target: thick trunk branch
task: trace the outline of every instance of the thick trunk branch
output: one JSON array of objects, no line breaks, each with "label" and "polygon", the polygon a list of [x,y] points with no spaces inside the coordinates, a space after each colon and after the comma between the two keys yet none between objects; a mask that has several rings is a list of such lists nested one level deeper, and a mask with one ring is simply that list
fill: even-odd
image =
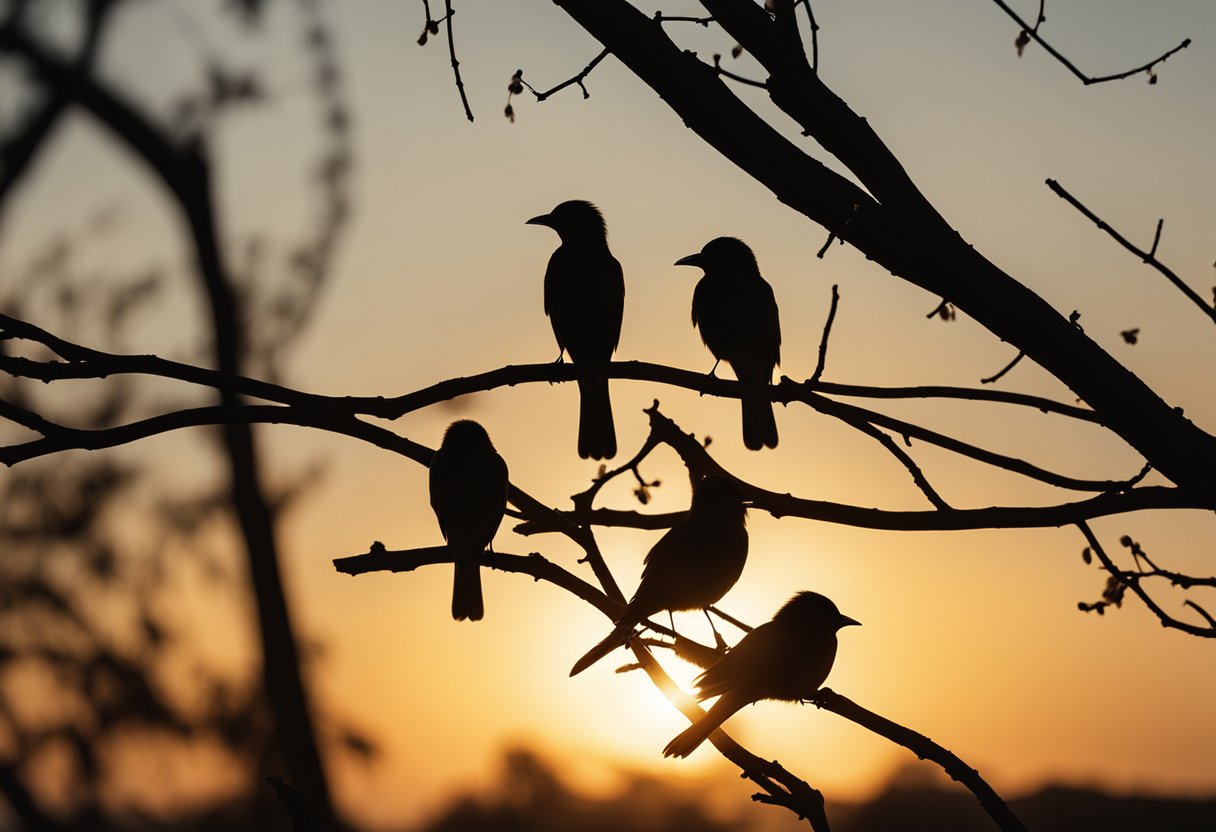
[{"label": "thick trunk branch", "polygon": [[1156,469],[1179,484],[1209,486],[1216,482],[1216,439],[1193,424],[1044,301],[979,254],[933,210],[867,122],[830,91],[806,65],[783,53],[774,22],[754,4],[737,0],[706,2],[719,22],[772,72],[768,85],[772,100],[850,168],[871,192],[867,194],[801,151],[738,99],[711,68],[677,47],[658,24],[622,0],[553,0],[662,98],[693,131],[782,201],[850,243],[892,273],[952,302],[1003,340],[1013,344],[1063,382],[1100,414],[1102,421],[1145,456]]}]

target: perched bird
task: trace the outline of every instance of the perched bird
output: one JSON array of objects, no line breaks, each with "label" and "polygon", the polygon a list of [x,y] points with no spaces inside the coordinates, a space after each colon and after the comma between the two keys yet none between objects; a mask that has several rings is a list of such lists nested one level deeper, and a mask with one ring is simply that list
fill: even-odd
[{"label": "perched bird", "polygon": [[[703,341],[718,362],[726,360],[740,381],[770,384],[774,368],[779,364],[781,338],[777,304],[771,287],[760,274],[754,255],[747,245],[735,238],[721,237],[708,242],[700,252],[678,260],[675,264],[701,267],[705,273],[695,288],[692,306],[693,327],[699,327]],[[743,398],[742,403],[742,428],[745,447],[752,450],[777,447],[778,437],[771,401]]]},{"label": "perched bird", "polygon": [[748,550],[748,536],[745,525],[746,509],[741,492],[733,480],[710,475],[694,489],[690,512],[664,535],[647,554],[639,586],[610,634],[575,663],[569,675],[574,676],[628,641],[636,624],[660,611],[703,610],[718,601],[738,580],[745,564]]},{"label": "perched bird", "polygon": [[[558,361],[567,353],[573,363],[608,363],[619,342],[622,323],[625,290],[621,266],[608,249],[605,223],[599,210],[588,201],[574,200],[561,203],[549,213],[527,220],[527,224],[544,225],[556,231],[562,241],[550,258],[544,280],[544,309],[550,320],[560,350]],[[580,398],[578,451],[581,458],[608,459],[616,454],[616,439],[607,379],[580,379],[578,383]]]},{"label": "perched bird", "polygon": [[762,700],[800,701],[812,697],[826,679],[832,667],[837,649],[837,630],[860,623],[842,614],[830,599],[816,592],[803,591],[792,597],[771,620],[749,633],[719,661],[697,679],[698,700],[720,697],[706,714],[670,742],[664,750],[664,756],[686,757],[729,717],[746,705]]},{"label": "perched bird", "polygon": [[439,449],[434,453],[429,472],[430,502],[454,561],[454,576],[451,612],[455,620],[481,620],[484,614],[479,563],[483,552],[491,543],[505,514],[508,485],[508,470],[505,462],[495,449],[485,429],[473,420],[458,420],[449,425]]}]

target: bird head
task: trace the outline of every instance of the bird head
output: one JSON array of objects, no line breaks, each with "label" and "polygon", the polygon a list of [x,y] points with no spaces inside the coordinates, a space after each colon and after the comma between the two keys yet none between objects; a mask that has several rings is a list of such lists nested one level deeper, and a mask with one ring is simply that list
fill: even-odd
[{"label": "bird head", "polygon": [[783,622],[800,630],[833,633],[846,626],[860,626],[860,622],[842,614],[830,599],[818,593],[810,591],[802,591],[793,596],[777,613],[773,618],[773,622]]},{"label": "bird head", "polygon": [[687,265],[700,267],[707,273],[715,272],[724,273],[749,273],[758,271],[754,254],[746,244],[736,238],[730,237],[719,237],[708,242],[699,253],[693,254],[676,261],[675,265]]},{"label": "bird head", "polygon": [[596,206],[586,200],[571,200],[559,204],[550,213],[528,219],[525,224],[542,225],[553,229],[558,233],[563,242],[581,239],[590,239],[601,240],[606,239],[606,226],[602,215]]},{"label": "bird head", "polygon": [[472,420],[464,419],[452,422],[445,431],[442,444],[448,446],[455,444],[467,447],[483,446],[493,448],[492,442],[483,426]]},{"label": "bird head", "polygon": [[746,506],[742,491],[734,480],[724,477],[711,475],[704,478],[695,488],[692,499],[691,512],[699,514],[744,518],[746,514]]}]

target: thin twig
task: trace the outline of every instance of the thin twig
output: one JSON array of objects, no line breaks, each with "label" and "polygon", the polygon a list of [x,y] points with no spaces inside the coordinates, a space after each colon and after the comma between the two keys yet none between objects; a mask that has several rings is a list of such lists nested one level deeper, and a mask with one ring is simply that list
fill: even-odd
[{"label": "thin twig", "polygon": [[445,0],[446,13],[445,17],[447,36],[452,67],[456,84],[466,116],[469,122],[473,122],[474,118],[460,73],[454,40],[452,20],[454,13],[451,0]]},{"label": "thin twig", "polygon": [[1142,587],[1139,573],[1129,573],[1118,568],[1107,554],[1096,536],[1084,520],[1075,523],[1084,536],[1090,548],[1098,558],[1104,568],[1111,577],[1131,590],[1158,619],[1163,627],[1177,629],[1192,635],[1208,638],[1216,638],[1216,623],[1209,618],[1209,626],[1205,628],[1181,621],[1166,613]]},{"label": "thin twig", "polygon": [[[1190,38],[1185,39],[1178,45],[1151,61],[1141,66],[1114,74],[1096,77],[1087,75],[1082,72],[1063,55],[1044,40],[1038,33],[1038,24],[1032,27],[1027,23],[1003,0],[993,0],[993,2],[1015,21],[1027,35],[1042,46],[1051,55],[1086,85],[1094,84],[1123,79],[1142,72],[1150,72],[1157,65],[1181,50],[1187,48],[1191,42]],[[1042,4],[1040,4],[1040,21],[1042,23]]]},{"label": "thin twig", "polygon": [[1153,242],[1149,252],[1148,253],[1150,257],[1155,257],[1156,252],[1161,239],[1163,228],[1164,218],[1159,218],[1155,232]]},{"label": "thin twig", "polygon": [[816,368],[808,382],[812,386],[817,386],[825,368],[828,341],[837,310],[839,298],[838,285],[834,284],[832,290],[830,308],[821,337]]},{"label": "thin twig", "polygon": [[818,66],[818,40],[817,35],[820,28],[814,15],[811,0],[798,0],[806,7],[811,35],[812,53],[811,67],[817,74]]},{"label": "thin twig", "polygon": [[1174,272],[1156,259],[1155,255],[1163,221],[1159,221],[1153,245],[1151,251],[1145,251],[1134,245],[1077,199],[1055,180],[1047,178],[1046,183],[1051,190],[1070,204],[1127,250],[1136,255],[1146,264],[1151,266],[1161,274],[1209,317],[1216,321],[1216,308],[1206,302]]},{"label": "thin twig", "polygon": [[746,85],[767,90],[767,84],[763,82],[759,82],[739,75],[723,68],[721,65],[721,54],[714,53],[713,58],[713,66],[716,71],[720,75]]},{"label": "thin twig", "polygon": [[543,92],[538,91],[520,77],[520,81],[535,97],[536,101],[542,102],[554,94],[576,83],[582,91],[584,100],[590,97],[584,81],[600,62],[610,54],[609,50],[605,48],[594,58],[576,75]]},{"label": "thin twig", "polygon": [[856,423],[852,425],[860,431],[874,438],[908,470],[917,486],[936,509],[943,511],[949,511],[953,508],[939,495],[929,482],[917,464],[906,451],[902,448],[887,434],[872,425],[861,423]]},{"label": "thin twig", "polygon": [[1189,599],[1184,602],[1184,606],[1189,606],[1198,612],[1208,623],[1214,632],[1216,632],[1216,619],[1202,607],[1192,600]]},{"label": "thin twig", "polygon": [[685,22],[697,24],[707,28],[715,19],[711,16],[702,17],[688,16],[671,16],[665,15],[660,11],[656,11],[653,19],[657,22],[661,24],[669,22]]},{"label": "thin twig", "polygon": [[[572,500],[576,510],[585,509],[590,511],[594,500],[604,486],[621,474],[627,472],[632,472],[642,489],[656,486],[658,484],[647,482],[641,475],[639,469],[641,463],[660,443],[650,435],[635,455],[629,461],[614,469],[606,471],[595,477],[590,487],[586,490],[573,496]],[[654,404],[657,408],[657,399]]]},{"label": "thin twig", "polygon": [[1014,368],[1025,356],[1024,351],[1019,351],[1012,361],[1011,361],[995,374],[989,377],[983,378],[979,381],[983,384],[988,384],[996,382]]},{"label": "thin twig", "polygon": [[949,321],[955,319],[955,313],[953,305],[943,297],[938,304],[925,316],[928,320],[936,317],[940,317],[944,320]]}]

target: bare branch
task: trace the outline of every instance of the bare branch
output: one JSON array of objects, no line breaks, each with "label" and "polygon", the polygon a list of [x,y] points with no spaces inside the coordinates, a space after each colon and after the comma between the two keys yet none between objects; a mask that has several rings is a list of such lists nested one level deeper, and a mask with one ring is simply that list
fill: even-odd
[{"label": "bare branch", "polygon": [[1180,620],[1165,612],[1141,585],[1142,574],[1120,570],[1113,562],[1104,549],[1096,536],[1085,521],[1081,521],[1076,524],[1081,531],[1090,547],[1112,580],[1132,591],[1159,620],[1163,627],[1177,629],[1188,634],[1208,638],[1216,638],[1216,624],[1204,611],[1200,610],[1201,614],[1208,620],[1209,627],[1201,627]]},{"label": "bare branch", "polygon": [[604,49],[599,53],[578,73],[572,77],[543,92],[537,91],[520,76],[520,80],[535,97],[538,102],[542,102],[556,93],[572,85],[578,85],[582,91],[584,99],[590,98],[589,92],[584,84],[586,78],[604,58],[608,56],[610,50]]},{"label": "bare branch", "polygon": [[824,327],[820,342],[816,368],[808,382],[809,386],[817,386],[825,368],[828,340],[837,310],[839,298],[838,287],[835,283],[832,287],[831,301],[828,315]]},{"label": "bare branch", "polygon": [[775,33],[773,20],[759,5],[735,0],[701,0],[717,22],[766,68],[769,97],[845,166],[860,185],[851,183],[793,144],[744,103],[718,76],[675,44],[660,27],[624,0],[602,0],[592,3],[556,0],[557,5],[607,48],[667,103],[689,128],[783,202],[833,232],[893,274],[950,301],[996,335],[1023,350],[1102,415],[1107,425],[1134,447],[1165,476],[1180,484],[1208,486],[1216,469],[1216,440],[1173,408],[1042,299],[971,247],[929,202],[868,121],[852,109],[795,55],[788,55]]},{"label": "bare branch", "polygon": [[996,382],[1014,368],[1025,356],[1025,352],[1019,351],[1017,355],[1011,361],[995,374],[981,379],[981,384],[988,384]]},{"label": "bare branch", "polygon": [[1139,257],[1144,263],[1153,267],[1211,319],[1216,322],[1216,308],[1205,301],[1175,273],[1159,261],[1155,256],[1164,220],[1159,220],[1151,251],[1145,251],[1134,245],[1083,204],[1055,180],[1047,179],[1046,184],[1052,191],[1065,200],[1104,231],[1124,248]]},{"label": "bare branch", "polygon": [[701,17],[689,16],[675,16],[665,15],[660,11],[656,11],[653,19],[660,24],[670,22],[685,22],[697,24],[702,26],[708,29],[709,24],[714,20],[712,16]]},{"label": "bare branch", "polygon": [[[1152,509],[1179,509],[1210,510],[1216,507],[1216,495],[1209,489],[1150,486],[1103,494],[1088,500],[1045,507],[999,507],[921,511],[893,511],[801,498],[788,494],[769,491],[733,477],[708,453],[703,444],[653,407],[648,409],[651,433],[647,441],[656,440],[673,448],[694,478],[712,475],[731,477],[737,481],[755,508],[779,518],[789,516],[865,528],[906,531],[955,530],[987,528],[1031,528],[1067,526],[1085,519]],[[685,513],[646,514],[610,509],[595,509],[587,511],[555,512],[546,521],[527,520],[514,529],[523,535],[557,531],[552,524],[559,516],[565,524],[605,526],[646,529],[671,528]]]},{"label": "bare branch", "polygon": [[713,56],[713,67],[719,75],[749,86],[764,89],[767,85],[763,82],[756,81],[742,76],[725,69],[721,65],[721,54],[715,53]]},{"label": "bare branch", "polygon": [[456,84],[466,116],[469,122],[473,123],[474,119],[460,73],[458,60],[454,43],[452,20],[454,13],[451,0],[445,0],[446,12],[446,27],[451,63]]},{"label": "bare branch", "polygon": [[454,10],[451,0],[445,0],[445,15],[438,19],[433,19],[429,0],[423,0],[425,19],[424,28],[417,42],[419,46],[427,44],[430,35],[437,34],[439,25],[444,24],[446,28],[450,59],[456,85],[467,120],[472,123],[474,119],[461,75],[454,40],[452,21]]},{"label": "bare branch", "polygon": [[953,509],[936,491],[929,482],[917,464],[908,453],[895,442],[889,435],[868,423],[858,422],[852,425],[857,429],[875,439],[903,465],[911,475],[915,483],[933,506],[939,510],[948,511]]},{"label": "bare branch", "polygon": [[[118,355],[88,348],[62,339],[27,322],[0,313],[0,336],[29,340],[45,345],[71,363],[41,362],[0,355],[0,368],[12,375],[43,380],[97,378],[126,373],[153,375],[221,389],[229,389],[242,395],[288,404],[302,404],[392,419],[436,403],[472,393],[528,383],[558,383],[587,378],[605,378],[650,381],[683,387],[708,395],[739,398],[744,394],[741,383],[645,362],[613,362],[601,365],[564,363],[558,364],[513,365],[463,378],[450,379],[398,397],[334,397],[301,392],[259,380],[233,376],[150,355]],[[1011,404],[1099,424],[1099,416],[1089,409],[1041,397],[1013,392],[943,386],[923,386],[886,388],[818,381],[813,386],[815,391],[826,394],[879,399],[942,398]],[[767,387],[772,401],[786,403],[796,400],[796,383],[786,379],[777,387]]]},{"label": "bare branch", "polygon": [[[760,391],[772,401],[786,403],[798,401],[860,429],[863,424],[885,428],[901,435],[918,439],[992,466],[998,467],[1065,489],[1103,491],[1126,489],[1132,480],[1087,480],[1054,473],[1025,461],[986,450],[914,424],[825,397],[813,391],[814,385],[783,378],[777,386],[732,381],[645,362],[620,362],[596,365],[572,363],[510,366],[473,377],[451,379],[413,393],[389,399],[381,397],[327,397],[301,393],[246,379],[239,379],[146,356],[129,356],[107,363],[104,354],[71,345],[28,324],[0,314],[0,329],[45,343],[74,355],[85,355],[103,365],[80,371],[80,377],[96,377],[119,371],[141,371],[203,383],[214,383],[218,390],[257,391],[251,394],[288,404],[392,418],[465,393],[530,382],[554,382],[596,377],[648,380],[707,393],[737,398]],[[21,359],[0,358],[0,366],[15,372],[32,373],[40,368]]]},{"label": "bare branch", "polygon": [[807,14],[811,36],[812,51],[811,60],[811,68],[817,72],[818,68],[818,32],[820,28],[815,18],[811,0],[797,0],[796,5],[800,3],[806,7]]},{"label": "bare branch", "polygon": [[870,711],[828,688],[821,688],[811,701],[818,707],[831,711],[891,741],[908,749],[920,759],[927,759],[937,764],[954,780],[968,788],[998,827],[1007,832],[1025,832],[1025,827],[995,790],[972,768],[951,752],[925,736]]},{"label": "bare branch", "polygon": [[1191,42],[1189,38],[1185,39],[1179,44],[1146,64],[1121,72],[1104,76],[1089,76],[1082,72],[1062,54],[1044,40],[1038,33],[1039,24],[1043,21],[1043,11],[1041,3],[1038,21],[1033,27],[1027,23],[1003,0],[992,1],[1018,23],[1024,33],[1042,46],[1046,51],[1086,85],[1094,84],[1123,79],[1142,72],[1150,73],[1154,67],[1176,53],[1188,47]]},{"label": "bare branch", "polygon": [[[940,765],[950,776],[969,787],[1002,830],[1023,830],[1022,826],[977,772],[951,753],[924,736],[865,709],[845,697],[828,689],[821,689],[813,700],[819,707],[831,711]],[[768,804],[782,806],[811,821],[814,830],[828,830],[822,794],[778,764],[761,759],[738,744],[720,728],[709,739],[725,757],[740,768],[744,776],[765,790],[752,799]],[[616,600],[537,553],[522,555],[484,552],[482,566],[533,577],[567,590],[614,621],[623,607],[622,600]],[[378,542],[365,554],[337,558],[333,561],[336,571],[354,576],[376,571],[409,572],[428,565],[453,562],[446,546],[397,551],[390,551]],[[679,688],[649,651],[650,646],[674,646],[642,637],[629,642],[639,666],[672,703],[692,721],[705,715],[699,704]],[[680,637],[696,646],[697,650],[681,654],[710,663],[719,655],[713,648]],[[722,616],[744,630],[751,629],[729,616]],[[652,629],[671,632],[648,622]]]},{"label": "bare branch", "polygon": [[[599,589],[574,575],[538,553],[522,555],[486,551],[482,556],[481,566],[505,572],[527,575],[538,581],[545,581],[561,588],[590,604],[610,618],[618,618],[624,607],[623,602],[612,600]],[[354,576],[380,571],[395,572],[411,572],[426,566],[453,562],[451,552],[447,546],[441,546],[403,550],[389,550],[377,540],[365,554],[335,558],[333,562],[335,570],[343,574]]]},{"label": "bare branch", "polygon": [[1192,600],[1187,599],[1184,603],[1184,606],[1189,606],[1198,612],[1208,623],[1213,632],[1216,632],[1216,619],[1202,607]]}]

